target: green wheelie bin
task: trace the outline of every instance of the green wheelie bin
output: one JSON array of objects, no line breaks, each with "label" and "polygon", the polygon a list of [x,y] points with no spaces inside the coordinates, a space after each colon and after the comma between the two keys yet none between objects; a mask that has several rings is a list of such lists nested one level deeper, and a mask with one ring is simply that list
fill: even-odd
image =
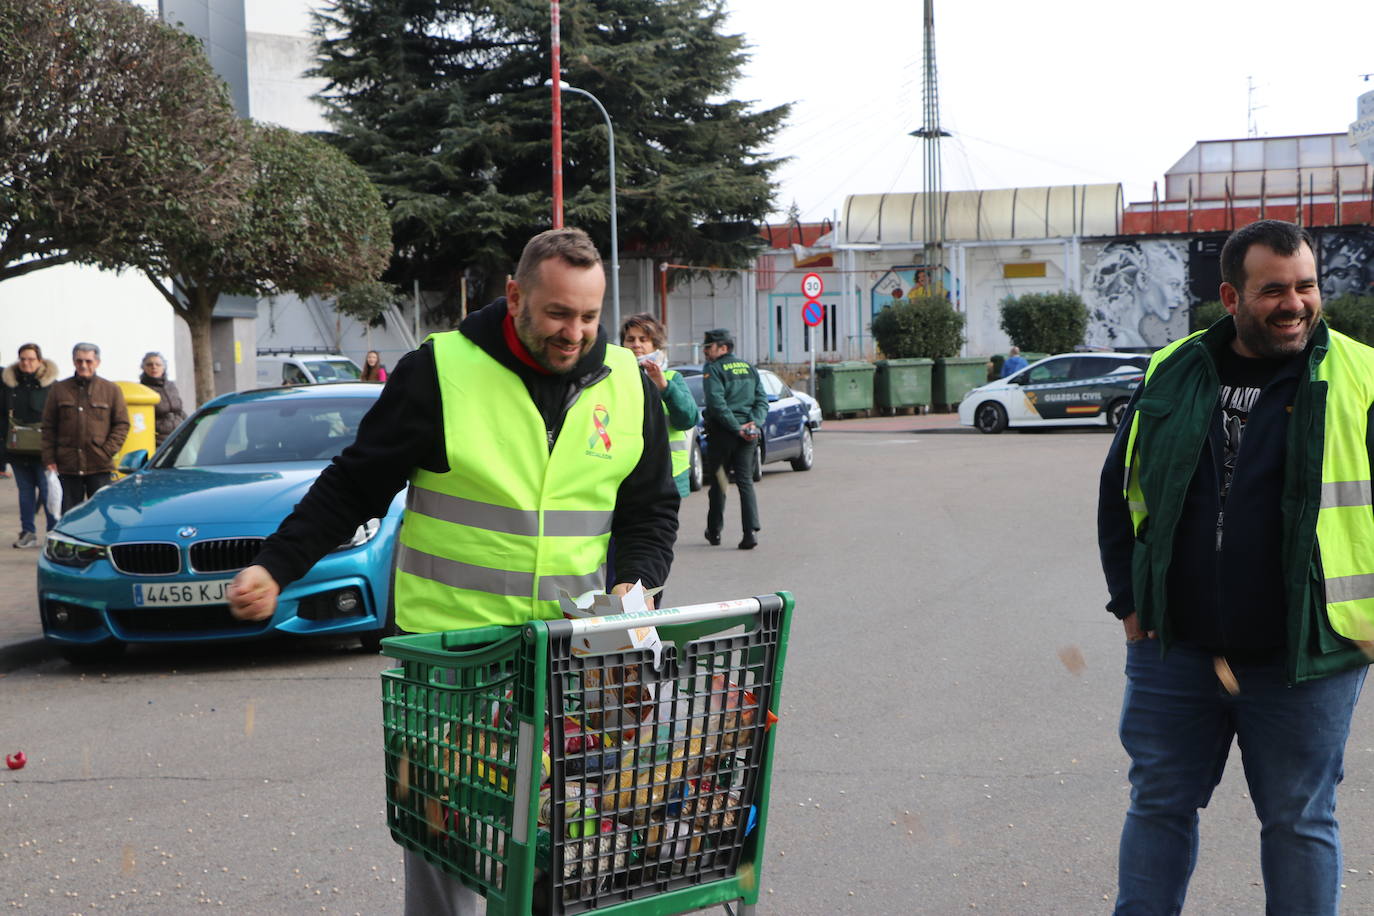
[{"label": "green wheelie bin", "polygon": [[874,401],[877,408],[886,414],[893,414],[897,409],[910,407],[918,411],[932,403],[932,392],[931,387],[933,360],[924,358],[906,358],[900,359],[879,360],[875,364],[874,387]]},{"label": "green wheelie bin", "polygon": [[874,405],[874,365],[864,361],[845,361],[817,365],[817,395],[824,417],[835,418],[843,414],[870,413]]}]

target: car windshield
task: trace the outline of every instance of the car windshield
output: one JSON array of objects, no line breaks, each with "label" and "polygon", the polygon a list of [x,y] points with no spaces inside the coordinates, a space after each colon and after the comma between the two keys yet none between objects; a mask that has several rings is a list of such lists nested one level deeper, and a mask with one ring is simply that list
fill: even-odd
[{"label": "car windshield", "polygon": [[359,369],[352,361],[345,359],[334,359],[330,360],[303,360],[304,363],[317,382],[355,381],[360,379],[361,373]]},{"label": "car windshield", "polygon": [[769,370],[765,370],[759,369],[758,373],[764,388],[765,395],[770,398],[777,398],[785,396],[785,386],[779,377]]},{"label": "car windshield", "polygon": [[210,467],[264,462],[319,461],[331,459],[354,440],[359,423],[373,401],[361,398],[334,398],[298,399],[256,399],[199,412],[157,457],[154,466],[163,468]]},{"label": "car windshield", "polygon": [[684,381],[692,394],[699,408],[703,410],[705,406],[704,393],[704,375],[696,375],[694,376],[684,376]]}]

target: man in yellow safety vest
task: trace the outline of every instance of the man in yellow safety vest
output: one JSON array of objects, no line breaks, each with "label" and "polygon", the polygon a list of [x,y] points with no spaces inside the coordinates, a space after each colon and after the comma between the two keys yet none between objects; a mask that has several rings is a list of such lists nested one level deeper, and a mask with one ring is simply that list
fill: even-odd
[{"label": "man in yellow safety vest", "polygon": [[[465,318],[458,330],[435,334],[397,363],[375,405],[361,422],[356,442],[334,460],[228,590],[231,609],[241,619],[262,620],[274,615],[279,593],[367,519],[384,515],[398,490],[408,485],[407,506],[396,549],[394,621],[400,631],[419,633],[560,617],[559,590],[576,595],[603,587],[622,594],[638,580],[651,589],[667,581],[676,534],[679,495],[672,479],[666,425],[658,394],[628,350],[610,344],[599,324],[606,281],[599,256],[585,232],[555,228],[529,241],[504,297]],[[406,914],[474,913],[475,896],[417,855],[406,852]],[[614,536],[616,583],[605,582],[607,543]]]},{"label": "man in yellow safety vest", "polygon": [[1233,740],[1238,744],[1258,820],[1267,913],[1336,914],[1343,874],[1334,800],[1352,717],[1374,643],[1374,509],[1371,505],[1371,452],[1374,448],[1374,350],[1326,326],[1311,238],[1299,225],[1264,219],[1235,231],[1222,248],[1220,295],[1228,317],[1155,353],[1113,443],[1101,479],[1097,532],[1111,600],[1106,608],[1122,620],[1127,644],[1126,683],[1119,732],[1130,758],[1131,801],[1120,840],[1117,913],[1180,913],[1199,847],[1198,814],[1220,780]]}]

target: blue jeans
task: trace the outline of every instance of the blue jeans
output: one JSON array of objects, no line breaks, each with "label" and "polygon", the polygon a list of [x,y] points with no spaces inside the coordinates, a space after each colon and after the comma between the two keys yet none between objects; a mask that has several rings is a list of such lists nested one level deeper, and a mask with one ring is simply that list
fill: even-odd
[{"label": "blue jeans", "polygon": [[1180,914],[1198,850],[1198,809],[1205,807],[1222,776],[1233,737],[1237,740],[1250,793],[1260,824],[1261,865],[1269,913],[1302,916],[1337,913],[1342,864],[1338,824],[1334,814],[1336,787],[1343,777],[1343,755],[1354,709],[1366,674],[1365,667],[1288,687],[1282,664],[1230,666],[1240,688],[1234,697],[1220,685],[1211,654],[1176,646],[1161,660],[1157,639],[1128,643],[1120,738],[1130,758],[1131,801],[1120,841],[1118,914]]},{"label": "blue jeans", "polygon": [[16,458],[12,456],[9,458],[19,495],[19,503],[21,532],[36,533],[35,511],[40,505],[46,517],[46,530],[50,530],[56,525],[56,521],[47,509],[47,497],[48,487],[45,473],[39,459]]}]

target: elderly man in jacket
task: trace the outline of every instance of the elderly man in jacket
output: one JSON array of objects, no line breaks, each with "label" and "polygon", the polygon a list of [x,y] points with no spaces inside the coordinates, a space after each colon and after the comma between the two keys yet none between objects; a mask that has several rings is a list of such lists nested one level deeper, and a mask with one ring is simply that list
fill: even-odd
[{"label": "elderly man in jacket", "polygon": [[1365,677],[1374,631],[1374,522],[1370,483],[1374,432],[1374,351],[1325,325],[1311,238],[1294,224],[1264,219],[1235,231],[1221,251],[1221,299],[1231,316],[1156,353],[1109,453],[1101,478],[1098,541],[1111,599],[1106,608],[1123,621],[1128,659],[1119,735],[1130,758],[1131,799],[1120,841],[1117,914],[1180,913],[1198,850],[1198,814],[1219,782],[1234,739],[1261,828],[1260,850],[1268,913],[1336,914],[1343,875],[1334,800],[1354,708]]},{"label": "elderly man in jacket", "polygon": [[57,471],[63,490],[62,512],[84,501],[112,480],[114,468],[113,459],[126,439],[130,425],[125,399],[121,390],[116,384],[95,374],[100,363],[100,348],[93,343],[78,343],[73,349],[74,375],[53,385],[44,407],[42,438],[42,460],[46,468]]}]

